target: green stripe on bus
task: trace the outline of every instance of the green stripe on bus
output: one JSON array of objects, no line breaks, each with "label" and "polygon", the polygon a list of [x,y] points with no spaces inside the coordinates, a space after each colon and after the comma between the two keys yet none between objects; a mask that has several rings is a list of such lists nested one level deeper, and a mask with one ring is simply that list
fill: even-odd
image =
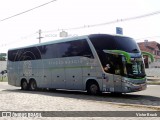
[{"label": "green stripe on bus", "polygon": [[129,53],[121,50],[105,50],[106,52],[111,53],[115,53],[124,55],[126,58],[127,63],[131,63],[131,58]]},{"label": "green stripe on bus", "polygon": [[149,56],[150,57],[152,62],[154,62],[154,55],[153,54],[148,52],[142,51],[142,54],[145,55]]}]

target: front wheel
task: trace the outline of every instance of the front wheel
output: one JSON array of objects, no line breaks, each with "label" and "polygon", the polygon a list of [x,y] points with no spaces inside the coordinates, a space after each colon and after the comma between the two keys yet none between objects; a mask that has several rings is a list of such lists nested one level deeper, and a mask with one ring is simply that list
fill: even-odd
[{"label": "front wheel", "polygon": [[88,94],[95,95],[99,94],[100,92],[100,90],[98,84],[95,82],[90,82],[87,87],[87,90]]},{"label": "front wheel", "polygon": [[31,91],[32,90],[33,91],[37,90],[37,85],[35,80],[31,80],[29,86]]}]

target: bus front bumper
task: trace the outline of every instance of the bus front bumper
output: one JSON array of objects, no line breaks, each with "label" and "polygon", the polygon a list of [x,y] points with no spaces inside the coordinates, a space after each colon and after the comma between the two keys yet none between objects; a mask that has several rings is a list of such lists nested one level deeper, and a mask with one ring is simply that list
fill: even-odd
[{"label": "bus front bumper", "polygon": [[141,80],[143,79],[135,79],[137,80],[133,79],[126,79],[126,78],[122,80],[122,89],[123,93],[135,92],[145,90],[147,88],[147,84],[146,79]]}]

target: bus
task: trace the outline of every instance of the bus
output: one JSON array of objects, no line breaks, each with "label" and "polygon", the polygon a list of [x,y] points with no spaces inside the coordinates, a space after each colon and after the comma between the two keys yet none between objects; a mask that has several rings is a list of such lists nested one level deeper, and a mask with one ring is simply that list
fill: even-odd
[{"label": "bus", "polygon": [[60,40],[56,40],[52,41],[19,48],[13,49],[8,50],[8,60],[7,64],[8,78],[8,84],[19,87],[23,90],[37,90],[37,88],[57,89],[72,90],[77,90],[86,91],[90,94],[96,94],[104,92],[117,93],[127,93],[139,91],[144,90],[147,88],[143,57],[141,52],[135,40],[129,37],[117,35],[103,34],[90,34],[90,35],[71,37],[73,38],[64,38]]}]

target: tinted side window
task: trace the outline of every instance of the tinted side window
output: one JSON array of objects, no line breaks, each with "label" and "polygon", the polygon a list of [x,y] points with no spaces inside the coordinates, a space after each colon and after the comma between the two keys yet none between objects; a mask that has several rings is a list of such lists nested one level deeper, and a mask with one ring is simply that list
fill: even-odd
[{"label": "tinted side window", "polygon": [[79,45],[82,47],[79,47],[80,51],[79,49],[80,53],[80,56],[89,57],[90,58],[94,58],[91,50],[89,46],[87,41],[86,40],[83,40],[79,41]]},{"label": "tinted side window", "polygon": [[39,49],[36,47],[29,47],[31,48],[26,48],[22,49],[14,50],[8,52],[8,60],[11,61],[19,61],[32,60],[41,59],[41,55]]},{"label": "tinted side window", "polygon": [[70,43],[69,42],[65,42],[63,43],[58,43],[57,46],[57,50],[58,58],[65,57],[67,57],[67,55],[68,57],[67,52],[70,47]]},{"label": "tinted side window", "polygon": [[91,36],[89,37],[92,43],[96,50],[97,52],[97,50],[100,51],[107,50],[111,50],[115,49],[115,42],[112,36],[105,35],[102,35],[98,36]]},{"label": "tinted side window", "polygon": [[52,44],[48,45],[40,46],[38,47],[41,53],[42,59],[46,59],[55,58],[57,57],[57,51],[56,44]]},{"label": "tinted side window", "polygon": [[93,58],[93,55],[89,46],[86,40],[85,39],[81,39],[83,40],[72,41],[60,43],[54,44],[46,45],[35,47],[26,48],[17,50],[12,50],[8,52],[8,60],[13,61],[19,61],[30,60],[45,59],[58,58],[65,57],[82,56],[86,57]]},{"label": "tinted side window", "polygon": [[17,50],[10,50],[12,51],[8,51],[8,60],[11,61],[15,61],[15,57],[17,54]]},{"label": "tinted side window", "polygon": [[20,50],[13,50],[8,52],[8,60],[11,61],[20,61],[22,57],[23,51],[23,49],[18,49]]},{"label": "tinted side window", "polygon": [[29,47],[31,48],[26,48],[24,49],[22,54],[21,55],[20,60],[19,58],[20,61],[29,60],[34,60],[41,59],[41,54],[38,48],[36,47]]},{"label": "tinted side window", "polygon": [[82,40],[81,40],[66,42],[57,44],[58,56],[59,57],[69,57],[78,56],[93,57],[92,53],[88,44],[86,40],[84,39]]}]

